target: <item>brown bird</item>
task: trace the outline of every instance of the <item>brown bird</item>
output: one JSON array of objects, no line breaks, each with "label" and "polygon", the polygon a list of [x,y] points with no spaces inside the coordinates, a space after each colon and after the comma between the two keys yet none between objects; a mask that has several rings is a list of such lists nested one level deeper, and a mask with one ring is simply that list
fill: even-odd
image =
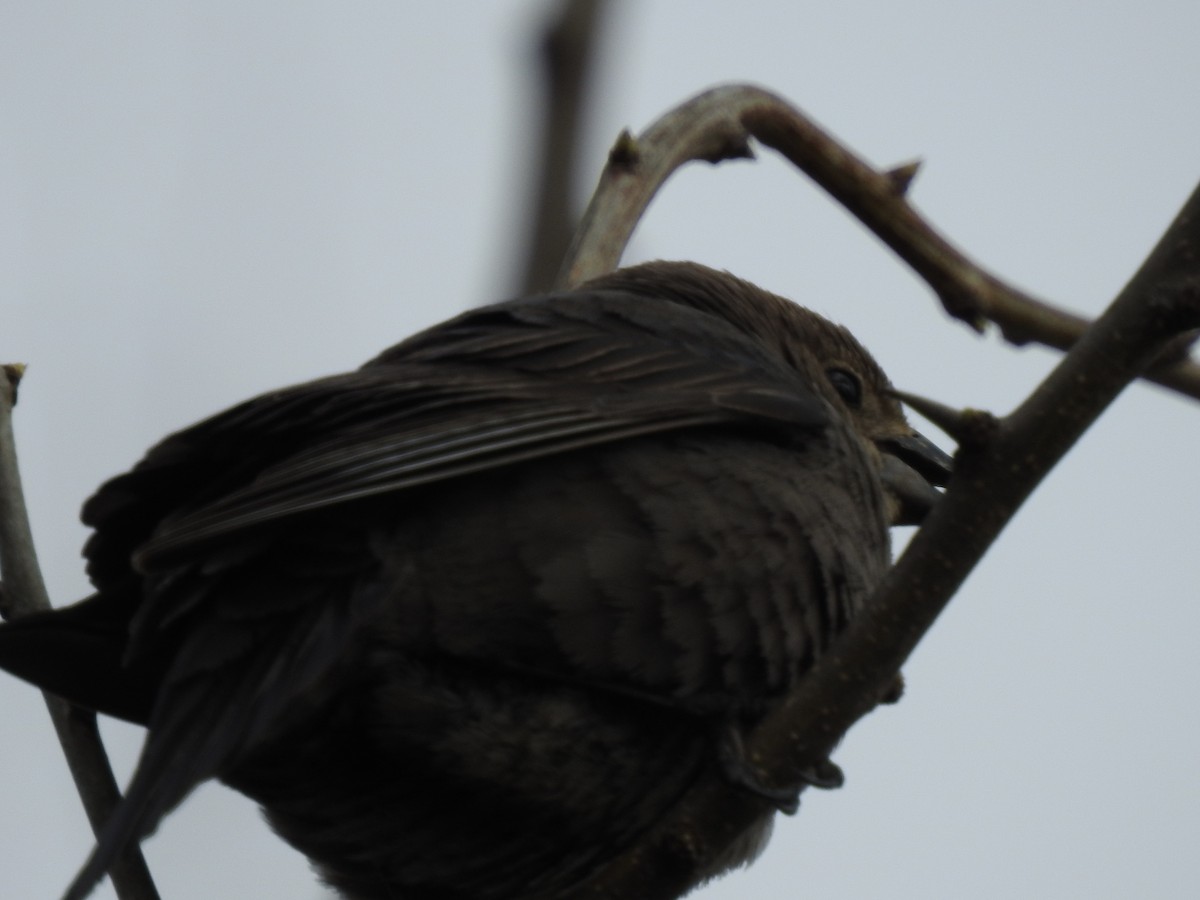
[{"label": "brown bird", "polygon": [[[107,483],[85,505],[82,518],[96,530],[84,550],[96,594],[72,606],[0,627],[0,666],[80,705],[148,726],[145,747],[127,792],[66,897],[83,898],[124,846],[143,837],[202,780],[217,777],[261,803],[274,829],[311,859],[328,883],[355,900],[489,900],[558,896],[585,883],[599,865],[638,839],[713,766],[749,790],[760,790],[729,748],[788,692],[867,600],[891,560],[887,526],[918,521],[948,474],[948,458],[909,427],[880,367],[845,329],[733,276],[692,264],[659,262],[623,270],[574,290],[476,309],[406,340],[355,371],[262,395],[163,440],[131,471]],[[706,876],[754,856],[766,839],[769,814],[725,858],[710,860]]]}]

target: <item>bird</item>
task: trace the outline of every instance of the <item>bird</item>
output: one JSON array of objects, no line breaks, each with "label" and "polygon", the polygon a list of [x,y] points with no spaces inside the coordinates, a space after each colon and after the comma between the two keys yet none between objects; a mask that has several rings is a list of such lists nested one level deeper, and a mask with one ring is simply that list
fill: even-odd
[{"label": "bird", "polygon": [[[349,900],[490,900],[565,896],[655,825],[709,772],[789,805],[738,764],[739,739],[778,704],[865,606],[890,564],[889,526],[920,523],[950,476],[950,458],[909,425],[882,369],[847,329],[751,283],[696,263],[659,261],[616,270],[581,286],[475,308],[389,348],[359,369],[263,394],[165,438],[128,472],[109,480],[84,504],[87,572],[96,592],[77,603],[0,626],[0,667],[80,706],[146,726],[146,740],[130,784],[65,898],[84,898],[123,849],[147,836],[200,782],[216,778],[259,803],[277,834],[310,858],[321,879]],[[724,855],[704,862],[703,879],[757,856],[769,835],[773,806]]]}]

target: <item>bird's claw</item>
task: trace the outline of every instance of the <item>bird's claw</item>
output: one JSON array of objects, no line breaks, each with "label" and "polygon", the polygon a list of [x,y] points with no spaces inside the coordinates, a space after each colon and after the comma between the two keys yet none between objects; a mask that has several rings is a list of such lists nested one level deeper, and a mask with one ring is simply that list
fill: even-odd
[{"label": "bird's claw", "polygon": [[883,704],[895,704],[902,698],[905,688],[905,683],[902,673],[897,673],[892,680],[881,696],[879,702]]},{"label": "bird's claw", "polygon": [[845,777],[841,768],[829,759],[825,759],[812,766],[807,767],[801,771],[801,779],[804,784],[817,788],[827,790],[837,789],[844,785]]},{"label": "bird's claw", "polygon": [[844,784],[844,775],[839,766],[827,759],[800,771],[800,784],[794,786],[777,787],[764,784],[748,761],[740,729],[736,724],[728,723],[722,728],[721,737],[718,743],[718,759],[722,773],[729,783],[769,802],[786,815],[794,815],[800,807],[800,791],[809,786],[822,789],[836,789]]}]

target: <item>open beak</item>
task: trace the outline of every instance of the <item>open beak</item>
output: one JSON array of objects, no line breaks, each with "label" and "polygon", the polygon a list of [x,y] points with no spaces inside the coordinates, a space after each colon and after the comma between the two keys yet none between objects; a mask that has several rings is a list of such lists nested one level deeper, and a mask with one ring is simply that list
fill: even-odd
[{"label": "open beak", "polygon": [[947,485],[952,469],[952,458],[915,430],[912,434],[882,439],[876,442],[882,454],[883,467],[881,475],[885,487],[898,504],[891,519],[893,525],[915,525],[921,522],[942,495],[935,487]]}]

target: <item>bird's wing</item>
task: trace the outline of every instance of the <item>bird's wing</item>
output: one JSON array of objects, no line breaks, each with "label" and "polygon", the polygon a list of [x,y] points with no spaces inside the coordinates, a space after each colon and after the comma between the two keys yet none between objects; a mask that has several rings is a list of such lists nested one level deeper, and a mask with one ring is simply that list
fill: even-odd
[{"label": "bird's wing", "polygon": [[740,424],[809,430],[825,425],[827,410],[798,373],[728,324],[712,315],[618,293],[563,295],[487,308],[461,317],[400,344],[358,371],[259,397],[165,440],[132,472],[107,484],[85,507],[85,520],[99,531],[87,550],[94,578],[136,552],[139,568],[148,571],[215,539],[325,507],[631,437],[705,425]]}]

